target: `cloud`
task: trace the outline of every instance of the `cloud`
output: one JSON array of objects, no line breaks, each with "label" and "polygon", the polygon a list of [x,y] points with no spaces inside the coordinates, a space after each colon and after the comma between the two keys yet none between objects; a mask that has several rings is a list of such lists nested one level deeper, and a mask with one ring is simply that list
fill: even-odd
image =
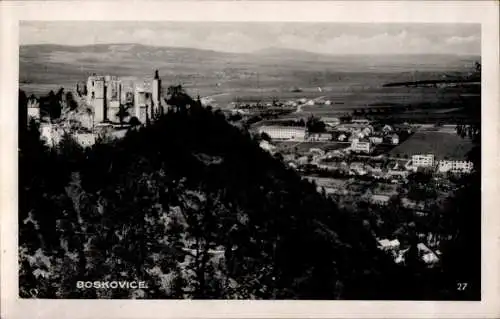
[{"label": "cloud", "polygon": [[467,36],[463,37],[459,36],[453,36],[446,39],[446,43],[454,45],[461,44],[477,42],[479,42],[479,38],[475,36]]},{"label": "cloud", "polygon": [[375,54],[436,53],[469,54],[479,54],[481,45],[480,40],[480,28],[474,25],[458,24],[454,25],[400,24],[375,24],[303,23],[228,23],[206,22],[77,22],[30,22],[21,24],[21,44],[52,43],[79,45],[97,43],[136,43],[150,45],[188,47],[235,52],[249,52],[268,47],[279,47],[300,49],[314,52],[332,54],[354,54],[358,53]]},{"label": "cloud", "polygon": [[408,32],[404,30],[395,34],[391,34],[386,32],[370,36],[363,37],[351,34],[344,34],[321,41],[312,41],[308,39],[288,35],[281,38],[280,42],[283,46],[291,48],[297,48],[321,53],[332,54],[388,54],[392,53],[397,54],[428,53],[442,53],[446,51],[443,47],[433,43],[425,37],[412,35]]}]

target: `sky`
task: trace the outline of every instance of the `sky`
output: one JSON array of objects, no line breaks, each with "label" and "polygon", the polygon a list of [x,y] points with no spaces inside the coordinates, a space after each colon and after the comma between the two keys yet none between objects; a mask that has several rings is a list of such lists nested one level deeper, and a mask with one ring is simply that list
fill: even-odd
[{"label": "sky", "polygon": [[443,54],[480,55],[481,47],[481,24],[401,24],[355,23],[251,22],[109,22],[87,21],[71,22],[59,21],[22,21],[20,27],[20,44],[53,44],[76,45],[111,43],[132,43],[161,46],[186,47],[228,52],[251,52],[271,47],[288,48],[326,54]]}]

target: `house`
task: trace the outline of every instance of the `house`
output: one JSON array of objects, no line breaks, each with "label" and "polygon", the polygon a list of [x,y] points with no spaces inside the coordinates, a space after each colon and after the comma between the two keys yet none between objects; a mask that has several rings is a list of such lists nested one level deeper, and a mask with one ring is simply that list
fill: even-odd
[{"label": "house", "polygon": [[432,154],[418,154],[412,156],[412,165],[415,167],[432,167],[434,164],[434,155]]},{"label": "house", "polygon": [[301,156],[303,157],[299,157],[297,160],[297,163],[301,165],[304,165],[308,163],[309,161],[309,157],[307,156]]},{"label": "house", "polygon": [[391,137],[391,142],[394,146],[395,145],[399,144],[399,135],[395,133],[395,135],[394,133]]},{"label": "house", "polygon": [[332,134],[330,133],[310,133],[308,136],[308,140],[311,141],[330,141],[332,138]]},{"label": "house", "polygon": [[363,127],[365,128],[361,129],[361,133],[365,136],[367,136],[371,134],[372,133],[372,129],[369,127]]},{"label": "house", "polygon": [[370,136],[369,139],[370,142],[376,145],[377,144],[381,144],[383,142],[383,138],[378,136]]},{"label": "house", "polygon": [[382,127],[382,132],[386,134],[388,134],[393,131],[393,128],[389,125],[384,125],[383,129]]},{"label": "house", "polygon": [[384,206],[388,204],[391,196],[379,194],[375,194],[370,197],[370,203],[373,204],[378,205],[382,205]]},{"label": "house", "polygon": [[42,123],[40,126],[40,132],[41,138],[43,138],[49,146],[54,147],[58,145],[61,140],[63,135],[64,135],[64,130],[60,127],[58,125],[47,123]]},{"label": "house", "polygon": [[419,211],[425,210],[425,204],[422,202],[417,202],[408,198],[405,197],[401,199],[401,205],[405,208],[410,209],[421,210]]},{"label": "house", "polygon": [[389,169],[387,173],[387,177],[392,178],[400,178],[404,179],[408,177],[409,173],[408,171],[402,170],[393,169]]},{"label": "house", "polygon": [[400,243],[398,239],[391,240],[385,239],[381,239],[383,240],[378,240],[378,244],[380,249],[387,251],[388,250],[395,250],[399,248],[400,247]]},{"label": "house", "polygon": [[273,152],[274,151],[276,147],[268,142],[269,141],[262,140],[259,145],[261,148],[269,152]]},{"label": "house", "polygon": [[[419,257],[421,260],[429,266],[431,266],[439,262],[439,258],[437,253],[434,252],[430,249],[424,244],[420,242],[417,246]],[[406,258],[406,255],[410,249],[411,248],[408,248],[404,250],[400,250],[397,254],[395,260],[396,263],[404,263]],[[384,242],[385,247],[389,247],[388,242]],[[379,247],[383,249],[382,246],[379,240]],[[388,250],[387,248],[384,250]]]},{"label": "house", "polygon": [[421,259],[427,264],[434,264],[438,262],[439,262],[439,258],[436,253],[435,253],[424,244],[420,242],[417,246],[418,250],[421,255]]},{"label": "house", "polygon": [[354,140],[353,138],[351,145],[351,149],[355,152],[370,153],[372,150],[370,141],[360,140],[355,138]]},{"label": "house", "polygon": [[364,164],[359,162],[352,162],[349,167],[350,171],[354,173],[355,174],[359,175],[363,175],[367,174],[367,172],[365,168],[364,169]]},{"label": "house", "polygon": [[397,254],[394,260],[396,264],[404,263],[405,261],[405,255],[409,250],[409,248],[408,248],[404,250],[400,250]]},{"label": "house", "polygon": [[298,168],[297,167],[297,165],[296,164],[292,162],[288,162],[288,166],[294,169]]},{"label": "house", "polygon": [[324,156],[325,155],[325,151],[321,150],[323,149],[315,148],[310,148],[309,151],[309,153],[316,154],[320,156]]},{"label": "house", "polygon": [[472,171],[473,167],[473,163],[469,161],[453,160],[440,160],[438,163],[438,172],[443,173],[449,172],[456,173],[469,173]]},{"label": "house", "polygon": [[33,96],[30,96],[27,102],[28,121],[28,125],[31,119],[36,120],[34,121],[39,122],[41,118],[40,105],[39,101],[32,95]]},{"label": "house", "polygon": [[97,134],[93,133],[78,133],[73,135],[75,141],[83,147],[90,147],[95,144],[95,143],[97,139]]},{"label": "house", "polygon": [[347,138],[348,137],[344,134],[340,134],[338,138],[339,141],[345,141]]},{"label": "house", "polygon": [[353,131],[352,130],[350,137],[349,135],[349,140],[351,141],[355,139],[362,139],[366,136],[365,135],[361,130],[357,129]]}]

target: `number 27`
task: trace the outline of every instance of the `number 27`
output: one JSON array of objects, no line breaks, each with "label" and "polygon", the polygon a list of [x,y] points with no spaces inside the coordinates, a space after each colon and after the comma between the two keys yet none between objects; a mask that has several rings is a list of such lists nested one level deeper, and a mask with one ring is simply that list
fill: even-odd
[{"label": "number 27", "polygon": [[468,284],[466,283],[457,283],[457,290],[462,291],[464,291],[467,287]]}]

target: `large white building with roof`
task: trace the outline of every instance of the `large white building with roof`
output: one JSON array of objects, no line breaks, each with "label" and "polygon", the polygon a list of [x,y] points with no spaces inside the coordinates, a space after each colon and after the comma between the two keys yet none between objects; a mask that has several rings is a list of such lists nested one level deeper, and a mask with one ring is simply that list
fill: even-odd
[{"label": "large white building with roof", "polygon": [[435,158],[434,154],[417,154],[412,156],[412,165],[415,167],[432,167],[434,164]]},{"label": "large white building with roof", "polygon": [[438,163],[438,172],[443,173],[449,172],[456,173],[469,173],[472,171],[473,167],[473,163],[469,161],[461,160],[440,160]]},{"label": "large white building with roof", "polygon": [[355,139],[352,140],[351,145],[351,150],[355,152],[357,152],[370,153],[372,149],[371,146],[372,146],[370,141],[366,141],[355,138]]},{"label": "large white building with roof", "polygon": [[282,126],[263,126],[258,129],[259,134],[266,133],[271,139],[276,140],[283,140],[304,141],[306,138],[306,127]]}]

